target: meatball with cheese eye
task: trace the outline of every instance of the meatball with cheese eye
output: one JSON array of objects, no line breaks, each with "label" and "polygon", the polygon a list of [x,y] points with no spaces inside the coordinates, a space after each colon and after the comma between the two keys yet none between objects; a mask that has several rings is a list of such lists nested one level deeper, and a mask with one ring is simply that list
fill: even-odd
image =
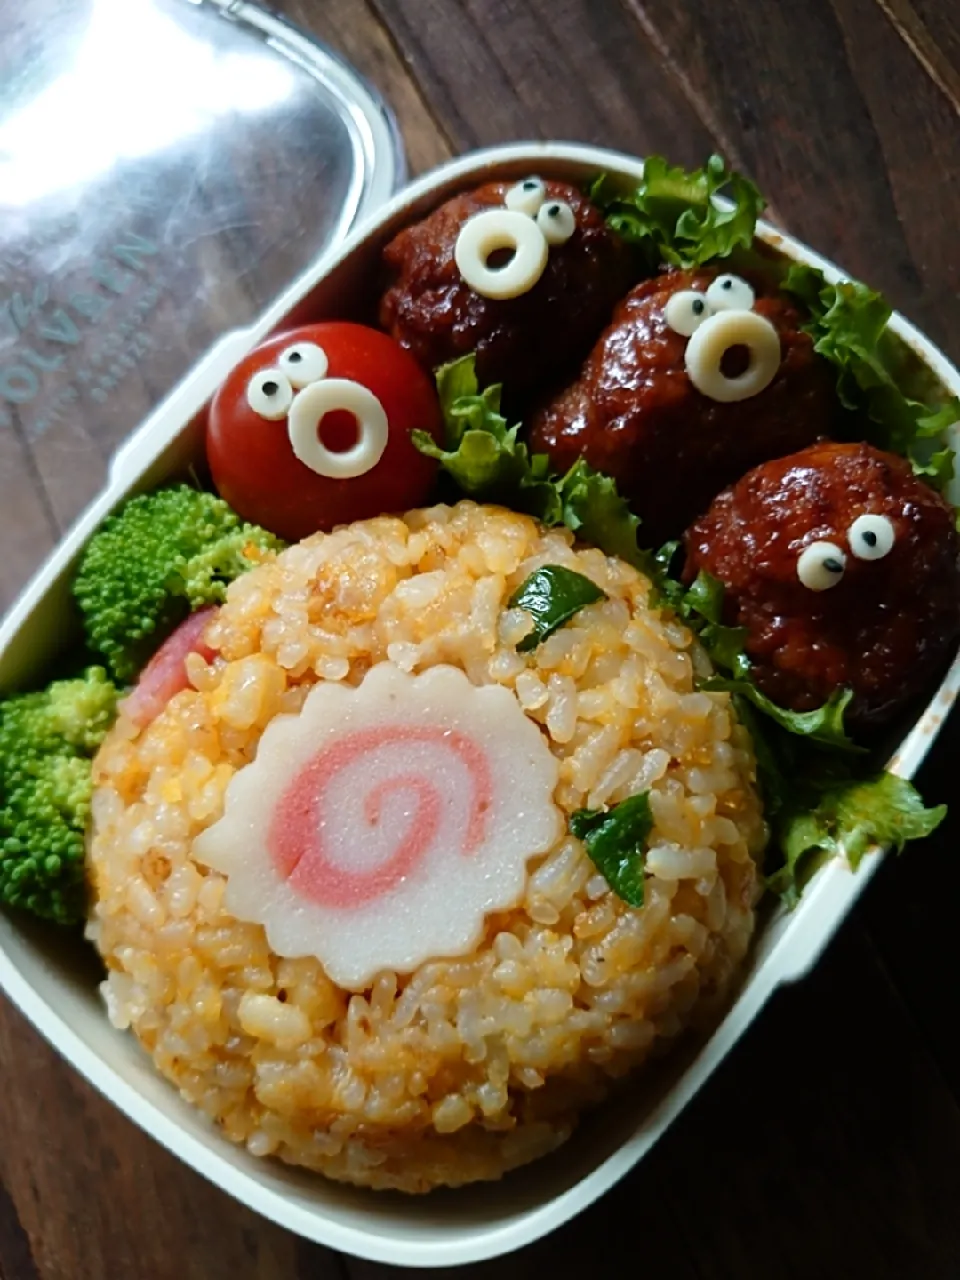
[{"label": "meatball with cheese eye", "polygon": [[452,198],[424,219],[400,232],[386,247],[383,259],[393,278],[380,304],[380,324],[428,370],[476,350],[479,385],[502,382],[510,404],[518,405],[571,372],[584,357],[633,279],[632,255],[595,206],[576,187],[531,176],[516,183],[493,182]]},{"label": "meatball with cheese eye", "polygon": [[850,687],[854,695],[847,714],[848,723],[865,727],[882,723],[925,686],[960,633],[960,545],[952,509],[940,495],[914,475],[906,460],[862,444],[822,443],[756,468],[720,495],[686,534],[686,579],[705,569],[724,585],[725,621],[746,629],[746,646],[760,688],[779,705],[802,712],[822,705],[836,689]]},{"label": "meatball with cheese eye", "polygon": [[803,318],[789,298],[729,272],[674,269],[631,290],[586,361],[578,380],[539,410],[531,427],[532,448],[549,454],[556,469],[564,470],[580,457],[613,477],[643,524],[641,534],[649,546],[680,534],[723,487],[766,459],[785,455],[829,433],[838,411],[832,372],[814,351],[812,339],[800,329]]}]

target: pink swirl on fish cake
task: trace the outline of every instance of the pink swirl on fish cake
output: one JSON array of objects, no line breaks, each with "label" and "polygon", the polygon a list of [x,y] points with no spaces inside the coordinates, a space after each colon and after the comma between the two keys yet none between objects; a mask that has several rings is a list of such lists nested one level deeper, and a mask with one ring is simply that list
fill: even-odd
[{"label": "pink swirl on fish cake", "polygon": [[421,865],[432,848],[441,824],[444,795],[434,779],[407,770],[380,782],[364,798],[364,818],[371,830],[378,825],[386,801],[391,795],[413,793],[418,807],[392,855],[369,870],[355,871],[333,857],[323,836],[329,828],[327,792],[334,777],[361,761],[369,752],[385,747],[425,744],[452,750],[466,767],[473,790],[461,851],[467,857],[482,845],[494,787],[486,754],[470,737],[449,728],[425,726],[384,726],[348,733],[314,756],[299,772],[278,803],[268,832],[269,853],[278,872],[300,895],[323,906],[350,909],[366,905],[390,892]]}]

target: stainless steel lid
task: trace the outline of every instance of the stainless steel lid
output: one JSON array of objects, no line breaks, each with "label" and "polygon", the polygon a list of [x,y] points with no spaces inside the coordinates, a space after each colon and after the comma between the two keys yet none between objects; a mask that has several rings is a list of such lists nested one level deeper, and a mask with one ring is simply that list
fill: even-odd
[{"label": "stainless steel lid", "polygon": [[[405,175],[402,148],[390,113],[374,91],[342,60],[286,23],[245,0],[34,0],[29,4],[0,6],[0,433],[15,432],[37,457],[39,468],[72,487],[60,500],[55,479],[50,504],[66,520],[78,510],[78,488],[96,491],[104,458],[221,334],[251,320],[297,275],[395,190]],[[78,467],[44,467],[44,457],[67,450]]]}]

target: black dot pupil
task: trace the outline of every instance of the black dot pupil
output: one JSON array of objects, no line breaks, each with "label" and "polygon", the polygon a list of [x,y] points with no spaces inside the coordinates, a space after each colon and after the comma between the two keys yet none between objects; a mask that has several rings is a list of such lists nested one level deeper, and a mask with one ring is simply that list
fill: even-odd
[{"label": "black dot pupil", "polygon": [[727,279],[722,282],[721,287],[726,290],[730,290],[733,286],[733,280]]},{"label": "black dot pupil", "polygon": [[265,395],[269,397],[277,394],[279,387],[277,382],[269,380],[262,383],[262,390]]},{"label": "black dot pupil", "polygon": [[289,362],[294,363],[298,363],[303,359],[302,354],[298,351],[294,351],[289,353],[288,358]]},{"label": "black dot pupil", "polygon": [[557,217],[560,213],[561,209],[559,204],[554,204],[549,206],[547,212],[550,217]]},{"label": "black dot pupil", "polygon": [[523,189],[527,191],[532,191],[538,188],[539,184],[538,179],[528,179],[523,184]]},{"label": "black dot pupil", "polygon": [[702,314],[705,308],[705,305],[702,299],[695,299],[692,303],[693,314],[698,315]]},{"label": "black dot pupil", "polygon": [[876,533],[872,531],[864,531],[861,536],[866,545],[872,548],[877,546],[878,538]]},{"label": "black dot pupil", "polygon": [[827,571],[834,574],[838,574],[842,572],[843,566],[840,561],[832,557],[824,558],[823,566]]}]

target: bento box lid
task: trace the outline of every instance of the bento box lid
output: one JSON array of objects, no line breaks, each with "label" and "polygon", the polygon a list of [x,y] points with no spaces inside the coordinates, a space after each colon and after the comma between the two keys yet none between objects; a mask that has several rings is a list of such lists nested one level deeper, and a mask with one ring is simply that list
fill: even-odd
[{"label": "bento box lid", "polygon": [[346,62],[296,28],[247,0],[41,0],[0,9],[0,433],[14,431],[34,450],[78,452],[93,445],[105,458],[222,334],[248,323],[396,189],[406,175],[402,146],[392,115],[378,95]]}]

